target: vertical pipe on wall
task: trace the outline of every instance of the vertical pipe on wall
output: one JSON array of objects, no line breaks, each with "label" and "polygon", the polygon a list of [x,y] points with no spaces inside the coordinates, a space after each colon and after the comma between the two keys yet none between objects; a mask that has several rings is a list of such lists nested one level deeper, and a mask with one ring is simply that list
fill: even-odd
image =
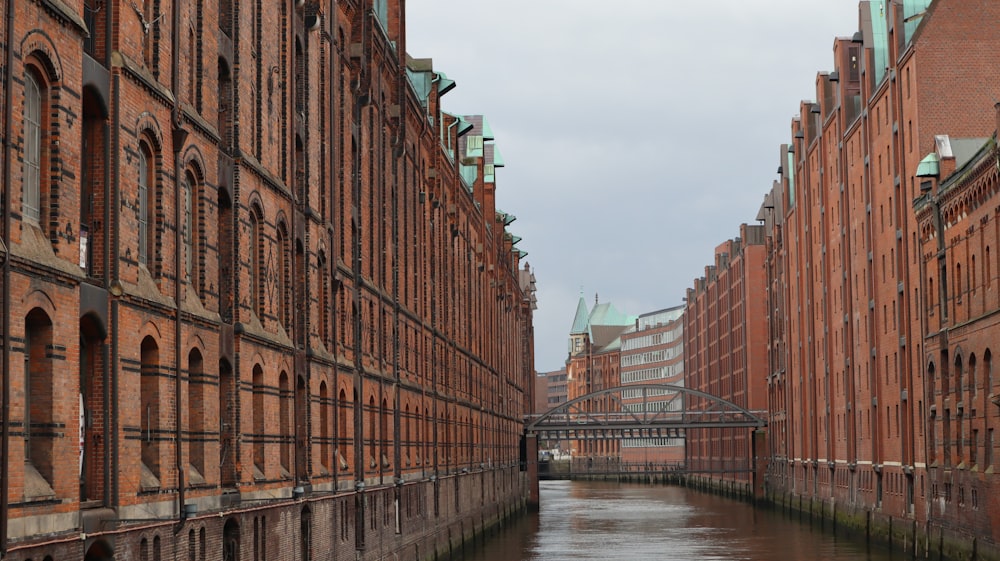
[{"label": "vertical pipe on wall", "polygon": [[[179,45],[180,13],[179,0],[174,0],[171,5],[172,14],[171,35],[171,88],[174,94],[171,131],[174,169],[174,213],[175,229],[174,266],[175,278],[174,289],[175,320],[174,324],[175,426],[175,467],[177,474],[178,502],[178,517],[182,522],[185,517],[185,487],[182,442],[182,346],[181,341],[182,329],[181,320],[184,277],[182,254],[185,250],[181,206],[182,202],[183,168],[180,155],[187,135],[181,126],[181,113],[179,97],[181,90],[179,86]],[[179,524],[175,530],[181,530]]]},{"label": "vertical pipe on wall", "polygon": [[0,418],[0,460],[0,519],[0,558],[5,557],[7,546],[9,475],[9,456],[10,394],[10,358],[11,348],[9,323],[10,319],[10,248],[11,214],[10,210],[11,176],[11,144],[10,139],[12,111],[11,106],[12,88],[11,70],[13,62],[13,51],[11,45],[14,24],[13,0],[6,0],[5,5],[7,19],[4,38],[5,52],[4,85],[3,148],[4,157],[3,222],[3,241],[7,246],[3,266],[3,298],[2,325],[3,341],[2,364],[2,418]]},{"label": "vertical pipe on wall", "polygon": [[[120,278],[120,264],[117,253],[120,242],[120,219],[116,218],[112,225],[112,239],[106,244],[110,252],[113,247],[116,255],[111,261],[112,267],[110,271],[111,285],[111,293],[114,297],[111,301],[111,347],[110,351],[114,361],[110,365],[111,387],[111,400],[107,403],[110,410],[110,431],[115,437],[107,441],[111,447],[110,453],[111,471],[115,476],[111,481],[113,488],[109,492],[116,505],[118,500],[119,448],[121,440],[118,436],[118,415],[119,407],[118,398],[119,394],[118,390],[119,378],[118,373],[120,352],[119,347],[119,314],[121,289]],[[113,149],[114,159],[112,169],[121,171],[121,140],[119,132],[120,120],[120,74],[113,74],[113,114],[111,127],[114,131]],[[121,173],[112,173],[113,188],[111,192],[113,199],[112,208],[120,208],[121,200]]]},{"label": "vertical pipe on wall", "polygon": [[[335,101],[334,88],[339,84],[338,77],[339,60],[337,55],[339,46],[337,27],[337,13],[339,9],[336,0],[331,0],[330,5],[330,18],[329,39],[330,49],[328,58],[329,66],[330,85],[327,97],[330,145],[330,159],[326,184],[329,189],[327,208],[323,209],[327,216],[326,225],[330,224],[337,216],[336,209],[343,201],[338,201],[334,195],[337,191],[335,186],[339,179],[340,168],[337,166],[338,158],[339,123],[336,116],[338,106]],[[328,228],[329,247],[328,264],[329,270],[325,272],[331,276],[329,296],[330,300],[330,350],[333,356],[333,371],[331,386],[331,398],[334,404],[332,417],[334,445],[330,462],[334,490],[338,487],[338,479],[340,451],[339,435],[341,430],[339,408],[345,405],[338,402],[339,376],[337,304],[338,299],[336,295],[339,290],[337,279],[338,263],[336,228]]]}]

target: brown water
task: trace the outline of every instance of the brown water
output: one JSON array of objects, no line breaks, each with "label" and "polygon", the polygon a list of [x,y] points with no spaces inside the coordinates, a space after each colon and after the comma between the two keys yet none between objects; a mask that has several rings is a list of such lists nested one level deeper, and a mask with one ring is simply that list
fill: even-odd
[{"label": "brown water", "polygon": [[[541,485],[541,508],[539,513],[527,516],[504,529],[466,556],[466,561],[536,561],[593,560],[661,561],[669,560],[820,561],[889,561],[895,558],[886,551],[868,547],[858,540],[821,529],[818,522],[800,521],[772,511],[754,508],[747,504],[678,487],[589,482],[543,481]],[[905,554],[898,554],[896,560],[906,559]]]}]

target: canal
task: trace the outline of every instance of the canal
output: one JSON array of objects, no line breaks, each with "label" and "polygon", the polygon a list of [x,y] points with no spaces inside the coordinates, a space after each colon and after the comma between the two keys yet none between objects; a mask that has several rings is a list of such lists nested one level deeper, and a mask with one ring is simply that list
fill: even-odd
[{"label": "canal", "polygon": [[[754,508],[748,504],[679,487],[575,481],[541,481],[541,512],[526,516],[502,530],[465,556],[466,561],[543,561],[593,560],[662,561],[666,560],[817,561],[889,561],[895,558],[883,549],[868,548],[863,542],[822,530],[817,523],[790,518],[778,512]],[[894,559],[904,559],[904,553]]]}]

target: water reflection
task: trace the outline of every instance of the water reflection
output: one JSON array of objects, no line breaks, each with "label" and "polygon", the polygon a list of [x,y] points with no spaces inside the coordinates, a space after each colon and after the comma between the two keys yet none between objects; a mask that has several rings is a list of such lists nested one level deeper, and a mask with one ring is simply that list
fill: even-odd
[{"label": "water reflection", "polygon": [[467,556],[468,561],[543,561],[625,559],[629,561],[698,560],[793,561],[889,561],[893,558],[885,551],[869,548],[855,540],[840,536],[771,511],[753,509],[750,505],[681,488],[592,482],[543,481],[541,491],[541,511],[536,515],[526,516],[488,541],[483,548]]}]

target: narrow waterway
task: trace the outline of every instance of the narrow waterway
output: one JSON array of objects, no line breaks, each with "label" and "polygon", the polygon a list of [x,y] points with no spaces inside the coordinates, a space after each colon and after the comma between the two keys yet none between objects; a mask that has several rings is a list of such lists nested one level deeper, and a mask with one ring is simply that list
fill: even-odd
[{"label": "narrow waterway", "polygon": [[889,561],[895,558],[886,551],[868,547],[855,539],[835,535],[814,525],[767,510],[756,510],[748,504],[679,487],[591,482],[543,481],[541,485],[541,508],[539,513],[524,517],[487,540],[478,550],[469,552],[465,561],[546,561],[593,560],[662,561],[666,560],[703,561],[726,560],[757,561]]}]

